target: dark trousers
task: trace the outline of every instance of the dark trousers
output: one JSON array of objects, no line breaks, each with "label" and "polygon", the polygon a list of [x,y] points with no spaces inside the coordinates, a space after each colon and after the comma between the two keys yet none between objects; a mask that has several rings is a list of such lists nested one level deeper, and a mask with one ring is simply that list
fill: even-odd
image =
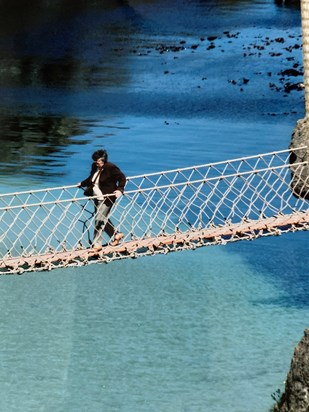
[{"label": "dark trousers", "polygon": [[113,205],[108,205],[103,202],[105,201],[95,200],[95,226],[93,244],[95,246],[101,246],[103,242],[103,232],[106,232],[109,237],[112,238],[115,232],[115,229],[113,225],[108,216]]}]

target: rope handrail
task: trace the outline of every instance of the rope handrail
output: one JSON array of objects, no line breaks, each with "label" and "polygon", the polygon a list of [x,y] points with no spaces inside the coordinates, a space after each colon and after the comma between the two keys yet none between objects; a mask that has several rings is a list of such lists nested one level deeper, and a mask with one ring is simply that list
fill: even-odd
[{"label": "rope handrail", "polygon": [[[252,159],[263,157],[270,156],[292,152],[290,149],[283,149],[278,151],[267,152],[263,154],[254,155],[232,159],[227,161],[221,161],[192,166],[181,168],[166,170],[167,171],[154,172],[146,174],[135,175],[127,178],[128,181],[134,180],[147,177],[162,175],[167,173],[171,173],[182,172],[188,170],[206,168],[213,167],[229,163],[229,164]],[[64,190],[78,187],[76,184],[74,185],[66,185],[58,186],[50,188],[46,188],[36,189],[11,193],[6,193],[0,194],[1,197],[9,197],[13,195],[11,194],[17,195],[28,194],[32,193],[32,194],[50,191],[59,190]],[[301,147],[294,148],[293,151],[297,151],[301,150],[306,149],[306,146],[299,146]],[[303,162],[298,164],[303,164]]]},{"label": "rope handrail", "polygon": [[[176,183],[168,185],[155,186],[151,188],[138,189],[129,191],[126,191],[127,194],[131,194],[140,191],[158,190],[163,189],[169,187],[171,188],[186,185],[193,185],[197,183],[201,183],[210,182],[216,180],[218,180],[218,177],[210,177],[212,178],[208,178],[190,181],[191,182],[186,182]],[[273,170],[280,169],[288,168],[292,167],[289,165],[284,165],[286,166],[278,166],[269,168],[257,169],[253,171],[241,172],[233,173],[235,174],[221,175],[219,178],[220,180],[232,178],[230,177],[239,177],[252,174],[253,173],[258,173],[270,170],[275,171]],[[300,163],[296,163],[292,166],[300,166],[305,165],[308,163],[306,162],[298,162]],[[107,197],[111,195],[111,194],[107,195],[104,195]]]},{"label": "rope handrail", "polygon": [[[130,190],[125,192],[126,195],[131,195],[138,192],[143,192],[155,190],[160,190],[168,188],[172,188],[186,185],[188,186],[200,183],[210,182],[214,180],[218,180],[218,177],[211,177],[213,178],[208,178],[190,181],[191,182],[185,182],[175,183],[167,185],[155,186],[149,188],[137,189]],[[0,211],[3,210],[15,209],[19,208],[32,207],[53,204],[57,204],[61,203],[74,202],[85,199],[82,195],[81,197],[77,197],[66,199],[35,203],[31,204],[23,204],[12,206],[0,207]],[[258,173],[270,170],[282,169],[292,167],[289,165],[285,165],[283,166],[278,166],[269,168],[257,169],[253,171],[242,172],[238,172],[233,174],[223,175],[220,176],[220,179],[228,179],[235,176],[239,177],[248,175],[254,173]],[[71,185],[69,186],[65,186],[54,188],[48,189],[46,190],[67,189],[79,187],[76,185]],[[307,162],[299,162],[292,165],[295,166],[302,166],[307,164]],[[101,195],[104,199],[113,196],[113,193]],[[94,199],[99,196],[90,196],[89,199]],[[25,193],[35,193],[32,191],[30,192],[22,192]]]},{"label": "rope handrail", "polygon": [[[290,153],[292,151],[289,149],[281,149],[283,150],[269,152],[262,154],[254,155],[243,157],[232,159],[228,161],[225,160],[216,162],[203,164],[201,165],[191,166],[178,169],[174,169],[146,174],[136,175],[130,178],[133,179],[152,176],[159,175],[166,173],[174,173],[180,171],[191,170],[192,168],[197,169],[205,167],[211,167],[220,165],[228,163],[243,161],[252,159],[262,157],[280,154],[286,153]],[[306,146],[301,146],[294,149],[292,150],[295,151],[306,149]]]},{"label": "rope handrail", "polygon": [[[203,179],[195,180],[190,182],[172,183],[168,185],[155,186],[142,189],[138,189],[126,191],[125,192],[126,195],[130,195],[139,192],[144,192],[154,190],[160,190],[168,188],[168,187],[173,188],[186,185],[193,185],[197,183],[201,183],[210,182],[219,179],[216,177],[212,177]],[[28,203],[12,206],[8,206],[0,207],[0,211],[3,210],[15,209],[29,207],[42,206],[46,205],[63,203],[72,202],[76,202],[84,199],[84,196],[67,199],[57,200],[46,202],[32,203]],[[239,177],[241,176],[245,176],[252,173],[258,173],[263,172],[269,170],[273,170],[286,168],[290,168],[290,165],[286,165],[284,166],[278,166],[269,168],[257,169],[252,171],[233,173],[235,174],[224,175],[220,176],[220,179],[228,179],[235,176]],[[63,186],[56,188],[51,188],[50,190],[60,189],[64,190],[79,187],[76,185],[71,185],[69,186]],[[302,166],[308,163],[306,162],[299,162],[292,165],[295,166]],[[103,198],[107,198],[113,196],[113,192],[108,194],[102,195]],[[98,196],[89,196],[89,199],[94,199]],[[33,191],[28,193],[34,193]]]},{"label": "rope handrail", "polygon": [[[95,215],[93,203],[94,197],[88,198],[80,194],[80,188],[75,185],[33,190],[0,195],[0,273],[19,273],[95,263],[185,249],[214,244],[218,244],[299,230],[307,230],[309,225],[309,182],[303,176],[308,164],[304,161],[290,163],[292,153],[305,148],[301,147],[195,166],[129,177],[126,186],[124,196],[117,200],[110,215],[116,230],[125,234],[121,245],[112,248],[108,238],[100,253],[94,252],[91,246]],[[298,187],[308,196],[299,196]]]}]

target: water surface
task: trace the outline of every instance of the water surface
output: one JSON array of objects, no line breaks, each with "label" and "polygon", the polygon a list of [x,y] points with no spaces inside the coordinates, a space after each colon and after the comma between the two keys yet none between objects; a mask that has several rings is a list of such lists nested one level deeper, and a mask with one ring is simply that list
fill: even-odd
[{"label": "water surface", "polygon": [[[102,146],[108,150],[111,159],[130,175],[184,167],[287,148],[296,121],[304,116],[304,94],[296,85],[303,81],[300,18],[297,2],[260,1],[134,1],[79,1],[33,2],[33,11],[25,2],[0,4],[3,23],[0,29],[0,113],[2,154],[0,165],[0,192],[76,183],[88,174],[91,153]],[[272,404],[271,394],[283,386],[294,348],[308,325],[308,233],[295,233],[278,237],[107,264],[1,278],[0,299],[1,384],[0,409],[5,412],[34,411],[185,412],[267,412]],[[290,68],[299,72],[295,77],[285,74]]]}]

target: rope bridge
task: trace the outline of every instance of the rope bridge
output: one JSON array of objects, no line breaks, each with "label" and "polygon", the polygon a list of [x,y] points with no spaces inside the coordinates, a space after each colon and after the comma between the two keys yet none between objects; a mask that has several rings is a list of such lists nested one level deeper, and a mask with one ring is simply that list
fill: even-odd
[{"label": "rope bridge", "polygon": [[[291,150],[284,150],[265,154],[210,164],[130,177],[124,194],[113,207],[110,217],[117,231],[122,232],[124,237],[119,245],[111,246],[108,237],[100,252],[91,248],[94,223],[94,213],[93,198],[84,197],[82,190],[74,186],[67,186],[0,195],[0,274],[20,274],[26,272],[112,261],[118,259],[130,258],[187,249],[194,249],[202,246],[223,244],[240,240],[252,240],[263,236],[278,235],[285,232],[307,230],[309,226],[309,196],[300,197],[293,193],[293,187],[307,184],[301,181],[306,162],[290,163]],[[304,150],[303,146],[292,151]]]}]

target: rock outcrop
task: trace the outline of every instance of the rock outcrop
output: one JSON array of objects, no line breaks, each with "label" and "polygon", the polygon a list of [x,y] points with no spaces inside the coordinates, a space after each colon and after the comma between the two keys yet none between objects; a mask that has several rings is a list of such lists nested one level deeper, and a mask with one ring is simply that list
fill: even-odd
[{"label": "rock outcrop", "polygon": [[273,410],[275,412],[309,412],[309,329],[306,329],[303,337],[295,349],[287,379],[284,392],[280,400]]},{"label": "rock outcrop", "polygon": [[309,199],[309,166],[297,166],[296,164],[300,162],[304,162],[306,160],[307,152],[307,148],[299,150],[292,150],[299,147],[307,145],[306,132],[306,119],[300,119],[297,123],[292,135],[290,146],[291,152],[290,160],[291,166],[291,189],[294,195],[301,198]]}]

